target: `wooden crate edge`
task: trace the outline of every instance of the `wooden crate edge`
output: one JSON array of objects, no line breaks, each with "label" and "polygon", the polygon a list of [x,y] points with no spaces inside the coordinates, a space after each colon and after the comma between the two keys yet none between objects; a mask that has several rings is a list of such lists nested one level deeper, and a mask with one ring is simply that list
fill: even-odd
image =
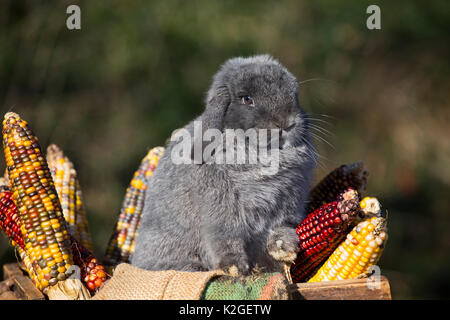
[{"label": "wooden crate edge", "polygon": [[300,300],[392,300],[389,280],[384,276],[380,276],[378,282],[373,276],[369,278],[332,281],[328,281],[312,283],[301,283],[290,285],[289,290],[293,299]]},{"label": "wooden crate edge", "polygon": [[14,279],[13,292],[18,299],[25,300],[45,300],[45,296],[38,290],[29,277],[25,275],[19,263],[9,263],[4,265],[3,264],[3,269],[4,279],[12,278]]}]

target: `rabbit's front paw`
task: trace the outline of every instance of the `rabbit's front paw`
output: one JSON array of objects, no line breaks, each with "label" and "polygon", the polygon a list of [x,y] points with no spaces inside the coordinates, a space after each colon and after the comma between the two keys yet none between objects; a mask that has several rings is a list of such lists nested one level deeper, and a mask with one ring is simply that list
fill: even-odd
[{"label": "rabbit's front paw", "polygon": [[219,268],[223,270],[227,273],[233,276],[246,275],[248,275],[250,271],[250,268],[246,257],[242,256],[243,255],[229,253],[224,256],[219,264]]},{"label": "rabbit's front paw", "polygon": [[296,233],[294,228],[281,227],[274,230],[269,236],[267,244],[267,248],[269,253],[275,260],[285,262],[292,263],[296,259],[297,255],[300,250],[298,243],[298,237]]}]

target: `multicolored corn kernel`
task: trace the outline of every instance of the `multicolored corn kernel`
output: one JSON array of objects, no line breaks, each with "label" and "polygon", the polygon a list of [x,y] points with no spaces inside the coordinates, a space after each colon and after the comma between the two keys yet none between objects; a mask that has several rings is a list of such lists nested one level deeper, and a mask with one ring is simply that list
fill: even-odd
[{"label": "multicolored corn kernel", "polygon": [[138,169],[134,174],[129,186],[126,191],[125,197],[120,212],[119,217],[108,245],[105,256],[105,262],[109,265],[115,265],[121,262],[129,262],[134,251],[137,234],[137,230],[140,225],[140,221],[145,198],[145,194],[147,187],[147,181],[152,175],[157,166],[158,162],[164,151],[164,147],[157,147],[150,150],[141,162]]},{"label": "multicolored corn kernel", "polygon": [[332,202],[322,206],[310,213],[298,226],[296,231],[299,236],[299,241],[300,251],[295,261],[291,266],[291,279],[295,283],[304,281],[314,274],[314,272],[328,257],[336,248],[350,230],[361,212],[359,205],[358,193],[352,189],[349,190],[340,195],[341,200]]},{"label": "multicolored corn kernel", "polygon": [[16,204],[19,215],[21,231],[25,246],[25,251],[37,276],[36,286],[45,292],[48,287],[66,279],[70,275],[69,268],[73,263],[69,235],[52,177],[46,161],[43,155],[37,138],[28,124],[15,113],[10,112],[5,115],[3,123],[3,146],[10,185],[12,193],[12,197]]},{"label": "multicolored corn kernel", "polygon": [[387,232],[387,224],[385,219],[381,217],[373,217],[359,223],[347,236],[346,240],[342,242],[312,278],[307,282],[313,282],[350,279],[356,278],[367,273],[369,268],[377,263],[382,253],[388,237]]},{"label": "multicolored corn kernel", "polygon": [[94,295],[103,284],[103,283],[111,277],[107,274],[103,265],[99,264],[97,260],[92,253],[79,242],[75,238],[71,237],[72,243],[72,248],[74,263],[80,267],[81,275],[81,280],[83,284],[87,287],[91,295]]},{"label": "multicolored corn kernel", "polygon": [[365,170],[362,162],[357,162],[338,167],[324,178],[311,190],[307,207],[305,212],[311,212],[323,205],[338,200],[337,197],[349,188],[351,188],[361,193],[365,188],[367,181],[367,171]]},{"label": "multicolored corn kernel", "polygon": [[47,149],[47,160],[61,204],[64,216],[68,224],[70,234],[83,244],[87,248],[92,251],[93,249],[92,239],[90,235],[83,203],[83,198],[76,171],[73,164],[58,146],[52,144]]}]

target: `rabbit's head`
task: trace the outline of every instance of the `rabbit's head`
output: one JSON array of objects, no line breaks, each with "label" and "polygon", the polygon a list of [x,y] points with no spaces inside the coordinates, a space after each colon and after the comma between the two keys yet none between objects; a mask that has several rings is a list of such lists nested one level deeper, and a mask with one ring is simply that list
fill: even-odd
[{"label": "rabbit's head", "polygon": [[241,129],[245,131],[252,128],[257,129],[279,129],[281,134],[280,148],[303,144],[305,139],[309,139],[308,124],[304,112],[300,107],[298,97],[298,84],[296,78],[284,67],[277,61],[266,54],[245,58],[233,58],[224,63],[214,77],[206,99],[206,107],[202,117],[202,124],[203,130],[212,129],[217,129],[223,132],[227,129]]}]

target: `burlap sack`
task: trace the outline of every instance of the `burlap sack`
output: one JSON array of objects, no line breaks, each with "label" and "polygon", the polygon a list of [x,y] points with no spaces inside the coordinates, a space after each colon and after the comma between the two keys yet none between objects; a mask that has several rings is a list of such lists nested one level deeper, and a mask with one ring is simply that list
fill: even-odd
[{"label": "burlap sack", "polygon": [[201,299],[210,300],[267,300],[290,299],[287,288],[288,283],[283,274],[279,273],[262,273],[245,277],[233,277],[220,270],[205,272],[185,272],[172,270],[166,271],[149,271],[138,268],[123,262],[116,267],[112,276],[92,299],[97,300],[197,300]]},{"label": "burlap sack", "polygon": [[93,300],[184,300],[182,299],[193,300],[200,299],[205,287],[209,280],[216,276],[224,274],[221,270],[205,272],[186,272],[170,270],[168,271],[149,271],[138,268],[126,263],[121,263],[115,269],[113,275],[93,298]]}]

